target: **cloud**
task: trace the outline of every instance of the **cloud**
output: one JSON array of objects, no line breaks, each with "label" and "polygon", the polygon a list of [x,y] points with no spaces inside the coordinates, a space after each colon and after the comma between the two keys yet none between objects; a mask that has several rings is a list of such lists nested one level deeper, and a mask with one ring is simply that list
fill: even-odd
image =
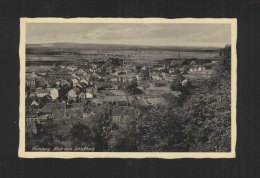
[{"label": "cloud", "polygon": [[230,26],[223,24],[129,24],[125,23],[117,24],[102,24],[87,23],[83,24],[30,24],[27,31],[27,41],[35,43],[54,42],[67,42],[90,43],[119,44],[155,45],[167,45],[165,46],[174,45],[182,45],[186,46],[195,45],[201,45],[205,46],[209,45],[214,46],[214,45],[223,46],[226,44],[230,43]]}]

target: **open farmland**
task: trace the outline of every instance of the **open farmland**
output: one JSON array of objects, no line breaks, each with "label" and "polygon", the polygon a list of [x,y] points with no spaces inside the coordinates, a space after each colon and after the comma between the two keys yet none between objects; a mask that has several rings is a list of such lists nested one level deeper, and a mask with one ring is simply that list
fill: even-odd
[{"label": "open farmland", "polygon": [[[168,58],[186,58],[209,59],[214,59],[218,54],[218,49],[212,48],[191,48],[171,47],[173,48],[165,47],[141,47],[125,46],[103,45],[99,45],[99,47],[95,49],[90,44],[74,44],[74,46],[69,43],[67,44],[53,44],[48,46],[44,45],[28,45],[26,53],[26,60],[29,61],[70,61],[78,59],[107,59],[115,57],[127,59],[137,63],[142,63],[147,61],[152,62]],[[80,48],[75,48],[79,45],[80,45]]]}]

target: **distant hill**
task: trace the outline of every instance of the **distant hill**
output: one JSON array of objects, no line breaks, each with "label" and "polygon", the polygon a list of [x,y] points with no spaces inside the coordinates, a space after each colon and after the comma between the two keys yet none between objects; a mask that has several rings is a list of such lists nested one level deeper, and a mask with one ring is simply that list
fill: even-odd
[{"label": "distant hill", "polygon": [[153,46],[133,45],[125,45],[105,44],[91,44],[71,43],[45,43],[43,44],[27,44],[26,47],[28,49],[40,48],[49,49],[54,49],[58,50],[65,49],[77,49],[96,50],[150,50],[169,51],[177,51],[180,49],[181,51],[190,52],[215,52],[219,50],[221,48],[213,47],[186,47],[180,46]]}]

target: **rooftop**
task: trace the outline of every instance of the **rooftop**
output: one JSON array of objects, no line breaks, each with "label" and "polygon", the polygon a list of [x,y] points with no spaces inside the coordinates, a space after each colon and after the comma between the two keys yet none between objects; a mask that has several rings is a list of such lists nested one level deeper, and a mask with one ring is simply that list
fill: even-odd
[{"label": "rooftop", "polygon": [[127,97],[124,95],[120,95],[122,96],[116,95],[118,96],[106,96],[104,97],[104,101],[128,101]]},{"label": "rooftop", "polygon": [[52,112],[53,110],[62,109],[66,109],[66,104],[64,103],[46,103],[43,107],[42,109],[41,107],[41,112]]}]

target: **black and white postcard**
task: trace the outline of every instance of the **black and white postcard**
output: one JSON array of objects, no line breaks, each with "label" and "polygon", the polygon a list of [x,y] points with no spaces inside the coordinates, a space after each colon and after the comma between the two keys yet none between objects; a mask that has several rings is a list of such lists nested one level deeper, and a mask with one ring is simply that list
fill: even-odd
[{"label": "black and white postcard", "polygon": [[179,158],[236,158],[235,150],[236,140],[236,119],[237,63],[236,54],[237,24],[236,19],[193,19],[189,18],[179,19],[146,18],[142,19],[120,18],[74,18],[70,19],[56,18],[21,18],[20,29],[20,119],[19,123],[20,131],[19,157],[32,158],[48,157],[59,158],[164,158],[168,159]]}]

